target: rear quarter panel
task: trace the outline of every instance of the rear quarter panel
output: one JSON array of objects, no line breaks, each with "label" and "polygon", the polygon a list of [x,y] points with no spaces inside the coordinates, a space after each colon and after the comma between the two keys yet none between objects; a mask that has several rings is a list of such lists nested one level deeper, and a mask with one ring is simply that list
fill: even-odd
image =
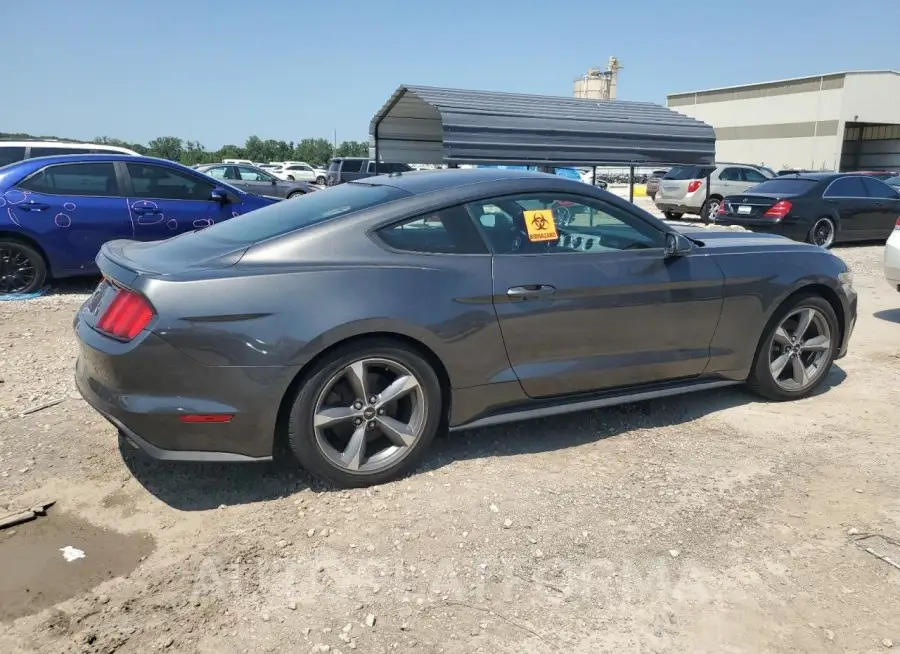
[{"label": "rear quarter panel", "polygon": [[728,248],[711,255],[724,273],[725,281],[723,310],[711,347],[711,357],[707,372],[719,372],[732,371],[735,379],[744,379],[749,373],[757,347],[767,322],[786,299],[799,290],[816,285],[824,286],[841,296],[839,274],[847,269],[843,261],[828,252],[814,247],[797,244],[796,247],[782,245],[768,249],[745,247]]}]

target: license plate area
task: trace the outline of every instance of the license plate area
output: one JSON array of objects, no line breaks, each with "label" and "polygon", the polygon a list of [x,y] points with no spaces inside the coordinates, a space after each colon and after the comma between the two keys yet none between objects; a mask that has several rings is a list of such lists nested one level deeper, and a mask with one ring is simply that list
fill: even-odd
[{"label": "license plate area", "polygon": [[739,207],[738,205],[737,213],[741,215],[747,215],[752,213],[752,207],[747,205],[740,205]]}]

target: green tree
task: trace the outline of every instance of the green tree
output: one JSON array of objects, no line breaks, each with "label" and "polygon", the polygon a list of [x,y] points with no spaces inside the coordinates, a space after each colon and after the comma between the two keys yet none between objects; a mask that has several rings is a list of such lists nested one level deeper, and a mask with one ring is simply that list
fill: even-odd
[{"label": "green tree", "polygon": [[182,140],[180,138],[169,136],[152,139],[148,144],[148,155],[174,161],[180,161],[184,153],[184,148]]},{"label": "green tree", "polygon": [[337,156],[348,157],[367,157],[369,152],[369,147],[367,142],[357,141],[344,141],[337,147]]}]

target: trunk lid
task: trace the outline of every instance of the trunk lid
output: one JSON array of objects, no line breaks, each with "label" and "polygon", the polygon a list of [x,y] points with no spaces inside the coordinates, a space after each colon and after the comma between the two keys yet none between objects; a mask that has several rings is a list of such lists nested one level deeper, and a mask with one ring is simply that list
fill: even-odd
[{"label": "trunk lid", "polygon": [[680,200],[690,193],[694,193],[698,190],[703,188],[707,177],[716,169],[712,166],[687,165],[689,166],[678,166],[672,169],[660,180],[657,192],[657,197],[667,200]]},{"label": "trunk lid", "polygon": [[756,193],[728,196],[723,201],[724,213],[715,218],[724,218],[736,222],[745,221],[750,222],[764,220],[771,223],[770,218],[763,218],[764,214],[778,202],[791,197],[778,194]]},{"label": "trunk lid", "polygon": [[[187,233],[165,240],[148,242],[128,240],[114,240],[103,245],[97,259],[98,266],[105,275],[108,269],[115,268],[133,273],[154,276],[165,276],[223,268],[235,265],[251,244],[227,244],[204,238],[201,234],[203,230]],[[131,283],[122,279],[123,284]],[[116,279],[115,275],[109,275]]]}]

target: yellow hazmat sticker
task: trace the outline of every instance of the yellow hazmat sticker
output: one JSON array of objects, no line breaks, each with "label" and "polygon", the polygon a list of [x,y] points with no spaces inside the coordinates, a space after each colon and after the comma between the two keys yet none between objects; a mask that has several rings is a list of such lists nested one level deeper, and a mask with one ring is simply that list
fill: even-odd
[{"label": "yellow hazmat sticker", "polygon": [[552,211],[553,210],[547,209],[545,210],[527,210],[523,212],[528,237],[531,242],[545,242],[558,240],[559,236],[556,228]]}]

